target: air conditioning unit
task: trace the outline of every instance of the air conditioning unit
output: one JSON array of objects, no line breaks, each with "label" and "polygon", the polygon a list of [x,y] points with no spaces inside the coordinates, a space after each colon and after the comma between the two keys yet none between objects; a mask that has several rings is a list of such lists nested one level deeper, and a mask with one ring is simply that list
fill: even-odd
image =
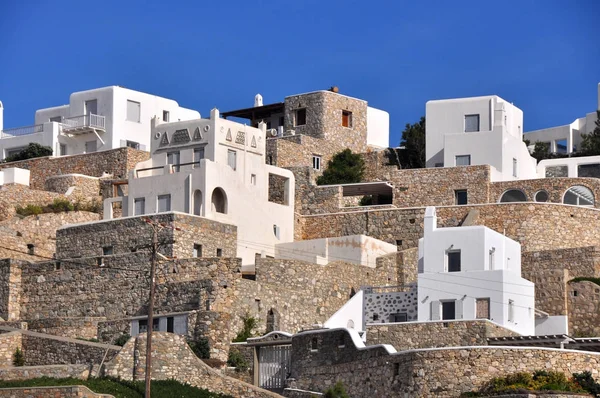
[{"label": "air conditioning unit", "polygon": [[266,132],[268,137],[276,137],[277,135],[277,129],[275,129],[271,128],[273,129],[268,129]]}]

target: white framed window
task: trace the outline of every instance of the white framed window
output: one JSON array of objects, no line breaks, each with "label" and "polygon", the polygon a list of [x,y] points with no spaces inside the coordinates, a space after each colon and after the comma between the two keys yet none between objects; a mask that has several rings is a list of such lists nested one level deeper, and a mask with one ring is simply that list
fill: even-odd
[{"label": "white framed window", "polygon": [[514,322],[514,300],[509,299],[508,302],[508,322]]},{"label": "white framed window", "polygon": [[138,102],[130,100],[127,100],[127,109],[126,120],[139,123],[141,119],[140,120],[141,112],[141,104]]},{"label": "white framed window", "polygon": [[198,258],[198,257],[202,257],[202,245],[198,244],[194,244],[193,249],[193,257]]},{"label": "white framed window", "polygon": [[313,155],[312,160],[313,165],[313,169],[319,171],[321,170],[321,160],[322,160],[321,156],[317,155]]},{"label": "white framed window", "polygon": [[517,159],[515,158],[513,158],[513,177],[517,177],[517,171],[518,167],[516,166],[518,166]]},{"label": "white framed window", "polygon": [[170,193],[165,195],[159,195],[157,199],[157,212],[166,212],[171,211],[171,197]]},{"label": "white framed window", "polygon": [[250,178],[251,185],[256,185],[256,174],[251,174],[251,180]]},{"label": "white framed window", "polygon": [[204,147],[199,147],[201,148],[195,148],[193,154],[193,161],[194,163],[193,168],[196,168],[200,166],[199,162],[203,159],[204,159],[205,153]]},{"label": "white framed window", "polygon": [[134,201],[134,215],[141,215],[145,214],[145,198],[135,198]]},{"label": "white framed window", "polygon": [[172,168],[174,172],[179,172],[180,168],[179,163],[180,165],[180,153],[179,151],[175,151],[173,152],[168,152],[167,155],[167,164],[172,165],[174,166]]},{"label": "white framed window", "polygon": [[237,152],[234,150],[228,150],[228,154],[227,161],[229,166],[234,170],[236,170],[237,156]]},{"label": "white framed window", "polygon": [[169,122],[170,114],[170,112],[168,111],[163,110],[163,122]]},{"label": "white framed window", "polygon": [[480,131],[480,115],[478,114],[472,114],[470,115],[465,115],[465,132],[476,132]]},{"label": "white framed window", "polygon": [[449,250],[451,251],[447,251],[446,255],[447,267],[447,272],[460,272],[461,270],[461,250]]},{"label": "white framed window", "polygon": [[455,156],[455,165],[458,166],[467,166],[471,165],[471,156],[469,155],[457,155],[459,156]]}]

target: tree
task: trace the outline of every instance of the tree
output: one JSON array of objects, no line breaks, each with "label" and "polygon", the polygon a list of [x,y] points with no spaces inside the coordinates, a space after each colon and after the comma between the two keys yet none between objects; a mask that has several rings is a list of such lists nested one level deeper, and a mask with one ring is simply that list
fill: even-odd
[{"label": "tree", "polygon": [[326,168],[322,175],[317,178],[317,185],[326,185],[337,184],[356,183],[361,182],[364,176],[365,166],[364,160],[360,154],[354,154],[350,149],[346,149],[334,155],[328,163]]},{"label": "tree", "polygon": [[4,162],[10,162],[24,160],[38,157],[49,156],[53,154],[52,148],[48,146],[44,146],[37,143],[30,143],[28,146],[16,154],[9,156],[4,159]]},{"label": "tree", "polygon": [[596,127],[591,133],[587,134],[582,134],[582,140],[580,148],[580,151],[587,156],[600,155],[600,110],[597,110],[597,119],[595,122]]},{"label": "tree", "polygon": [[402,136],[400,146],[405,148],[399,150],[398,155],[401,167],[404,169],[419,168],[425,168],[425,140],[426,121],[425,117],[421,117],[419,122],[412,124],[406,124],[404,131],[402,132]]},{"label": "tree", "polygon": [[535,158],[538,162],[544,159],[549,159],[551,156],[549,149],[550,151],[550,143],[546,142],[535,141],[534,149],[531,155],[531,156]]}]

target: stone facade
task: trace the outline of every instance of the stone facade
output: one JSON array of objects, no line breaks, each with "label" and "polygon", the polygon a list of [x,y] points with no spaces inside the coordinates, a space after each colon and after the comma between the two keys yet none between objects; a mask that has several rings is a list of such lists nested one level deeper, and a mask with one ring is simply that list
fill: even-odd
[{"label": "stone facade", "polygon": [[[50,192],[54,192],[76,198],[83,201],[101,200],[100,179],[97,177],[91,177],[86,175],[76,174],[64,174],[66,175],[51,176],[46,179],[44,189]],[[70,188],[74,188],[70,191],[69,193]]]},{"label": "stone facade", "polygon": [[90,374],[90,368],[88,364],[72,364],[68,365],[55,365],[33,366],[11,367],[0,367],[0,380],[8,381],[11,380],[24,380],[44,377],[55,378],[70,378],[87,379]]},{"label": "stone facade", "polygon": [[[574,372],[590,371],[596,379],[599,373],[600,354],[580,351],[537,348],[497,347],[464,347],[415,350],[389,354],[381,345],[357,349],[346,330],[334,330],[303,333],[292,337],[292,363],[290,387],[313,391],[324,391],[337,381],[343,382],[349,395],[361,397],[418,396],[432,396],[459,397],[462,393],[475,390],[494,377],[504,376],[519,371],[550,370],[563,372],[570,376]],[[311,349],[315,338],[318,349]],[[339,345],[343,338],[344,345]]]},{"label": "stone facade", "polygon": [[148,152],[137,150],[130,148],[120,148],[111,150],[78,155],[54,157],[43,157],[1,164],[0,169],[14,167],[26,169],[30,170],[31,175],[30,186],[32,189],[41,190],[45,189],[46,180],[50,177],[65,174],[81,174],[93,177],[101,177],[105,173],[111,174],[115,178],[126,178],[128,171],[133,169],[138,162],[148,160],[150,156]]},{"label": "stone facade", "polygon": [[576,337],[595,337],[600,335],[600,286],[593,282],[585,281],[579,282],[569,282],[567,286],[567,301],[569,320],[569,334]]},{"label": "stone facade", "polygon": [[388,288],[381,288],[374,292],[369,289],[364,295],[364,315],[366,323],[381,323],[398,322],[393,319],[394,314],[406,314],[406,321],[410,322],[418,320],[418,313],[417,286],[414,285],[401,288],[397,287],[392,289]]},{"label": "stone facade", "polygon": [[[156,332],[152,334],[153,354],[152,378],[159,380],[174,379],[184,383],[218,393],[227,394],[237,397],[259,398],[271,398],[280,397],[278,395],[243,382],[226,376],[204,364],[191,350],[183,337],[169,333]],[[123,348],[123,350],[111,361],[104,364],[104,374],[108,376],[117,377],[128,380],[143,380],[145,376],[145,358],[146,334],[130,340]]]},{"label": "stone facade", "polygon": [[12,366],[13,362],[13,356],[17,348],[22,349],[22,334],[16,330],[12,332],[4,333],[0,334],[0,367]]},{"label": "stone facade", "polygon": [[99,394],[95,393],[86,387],[84,386],[62,386],[60,387],[38,387],[16,388],[12,388],[0,389],[0,397],[13,398],[54,398],[58,397],[65,398],[116,398],[112,395],[106,394]]},{"label": "stone facade", "polygon": [[544,191],[548,193],[548,203],[563,203],[563,198],[565,193],[570,187],[581,185],[590,189],[593,193],[596,199],[595,208],[600,207],[600,180],[597,178],[565,178],[565,176],[560,178],[547,178],[528,180],[524,180],[497,182],[491,184],[490,198],[490,202],[499,202],[503,193],[510,189],[516,189],[521,191],[526,195],[527,201],[535,202],[535,194],[540,191]]},{"label": "stone facade", "polygon": [[371,324],[367,326],[367,338],[366,345],[390,344],[399,351],[426,348],[472,346],[486,346],[488,337],[518,336],[516,333],[487,320],[465,321],[455,321],[410,323],[398,323],[383,325]]},{"label": "stone facade", "polygon": [[25,207],[28,205],[37,205],[42,206],[50,204],[56,199],[68,199],[63,195],[47,191],[32,189],[24,185],[12,184],[7,184],[0,186],[0,220],[5,220],[16,215],[16,207]]}]

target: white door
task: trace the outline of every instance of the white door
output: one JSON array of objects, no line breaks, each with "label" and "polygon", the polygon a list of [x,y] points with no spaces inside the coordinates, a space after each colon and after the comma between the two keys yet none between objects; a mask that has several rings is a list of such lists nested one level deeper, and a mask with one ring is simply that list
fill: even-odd
[{"label": "white door", "polygon": [[98,114],[97,107],[97,100],[88,100],[90,101],[85,101],[85,108],[84,113],[85,115],[94,114]]}]

